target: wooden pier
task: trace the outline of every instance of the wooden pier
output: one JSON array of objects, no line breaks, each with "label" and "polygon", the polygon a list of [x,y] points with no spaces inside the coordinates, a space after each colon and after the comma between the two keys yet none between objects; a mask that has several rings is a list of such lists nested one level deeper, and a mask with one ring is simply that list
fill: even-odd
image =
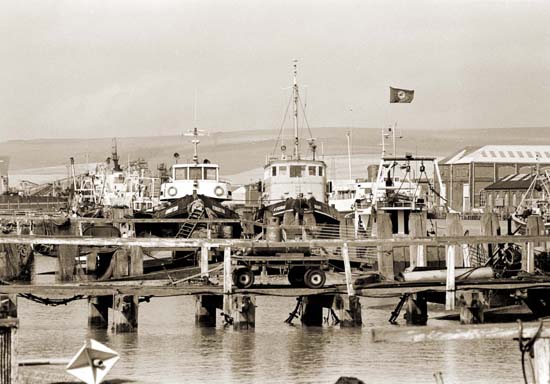
[{"label": "wooden pier", "polygon": [[[535,273],[535,254],[545,251],[550,238],[544,234],[538,217],[529,218],[527,235],[497,235],[498,220],[490,213],[481,218],[481,236],[465,236],[459,214],[449,214],[446,223],[448,235],[427,237],[425,214],[411,214],[408,235],[393,235],[388,214],[380,214],[377,218],[378,232],[376,238],[323,239],[306,238],[285,241],[215,238],[92,237],[80,236],[82,222],[118,223],[127,227],[143,219],[79,219],[77,230],[68,234],[51,236],[27,234],[23,231],[0,236],[0,276],[6,283],[0,286],[1,311],[0,318],[6,319],[6,328],[15,339],[17,325],[17,297],[57,300],[88,299],[88,326],[95,328],[108,328],[108,308],[113,309],[112,332],[136,332],[138,325],[139,301],[163,296],[190,295],[195,296],[195,316],[197,327],[215,327],[219,311],[223,316],[223,321],[236,329],[254,329],[256,311],[262,311],[256,305],[256,295],[297,297],[301,312],[300,320],[304,326],[322,326],[323,309],[327,308],[335,314],[341,327],[362,326],[360,297],[400,297],[408,325],[425,325],[428,319],[428,302],[444,304],[447,310],[460,309],[460,321],[465,324],[483,323],[485,310],[512,295],[525,302],[536,315],[545,316],[550,314],[550,309],[541,298],[550,291],[550,276]],[[240,288],[234,285],[234,272],[244,263],[262,265],[269,263],[304,263],[341,263],[341,283],[314,289],[281,284],[255,284],[248,288]],[[39,245],[58,245],[56,284],[23,284],[7,281],[14,277],[10,269],[14,255],[7,247]],[[198,249],[200,271],[192,283],[190,279],[173,280],[167,273],[165,280],[143,280],[144,253],[161,250],[175,251]],[[488,258],[494,257],[495,250],[513,246],[521,250],[521,272],[513,277],[466,278],[462,268],[479,269],[482,265],[472,265],[472,249],[484,249]],[[406,268],[442,267],[444,279],[440,281],[401,281],[397,279]],[[325,253],[306,256],[290,252],[278,254],[246,256],[240,250],[324,249]],[[97,252],[105,248],[113,250],[109,266],[110,280],[97,281],[97,270],[102,264]],[[211,284],[212,251],[222,255],[221,264],[215,267],[221,274],[218,284]],[[7,362],[17,361],[13,348],[10,359],[0,358],[1,372],[7,372]],[[370,265],[372,269],[364,270],[363,265]],[[18,223],[18,228],[28,224]]]}]

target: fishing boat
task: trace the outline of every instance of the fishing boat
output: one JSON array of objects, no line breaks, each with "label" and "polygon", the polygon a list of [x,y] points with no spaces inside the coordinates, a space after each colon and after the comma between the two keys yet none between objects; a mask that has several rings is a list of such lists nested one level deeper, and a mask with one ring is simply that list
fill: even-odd
[{"label": "fishing boat", "polygon": [[265,165],[262,186],[261,205],[256,219],[268,224],[273,217],[284,226],[326,227],[339,225],[338,212],[328,204],[328,187],[325,162],[316,158],[316,145],[313,137],[308,140],[308,151],[312,156],[301,156],[301,140],[299,136],[299,107],[301,103],[297,78],[297,64],[295,60],[293,68],[293,83],[292,90],[293,112],[293,148],[291,153],[287,152],[287,147],[281,141],[280,150],[280,155],[276,156],[273,152],[268,158]]},{"label": "fishing boat", "polygon": [[[378,166],[376,180],[372,185],[372,192],[363,199],[356,202],[354,214],[356,234],[363,230],[366,234],[372,233],[376,212],[385,212],[390,214],[394,234],[409,234],[408,221],[411,213],[425,211],[429,213],[437,209],[435,202],[437,197],[442,198],[437,191],[435,184],[437,182],[440,191],[443,190],[442,181],[436,158],[432,157],[420,157],[407,154],[403,156],[382,156]],[[433,177],[428,175],[428,171],[433,172]]]},{"label": "fishing boat", "polygon": [[[178,163],[179,154],[173,155],[177,162],[171,166],[171,174],[167,181],[160,185],[160,198],[161,204],[151,217],[162,219],[173,218],[181,218],[198,220],[205,219],[228,219],[239,220],[238,214],[223,204],[231,199],[231,192],[229,183],[220,179],[219,172],[219,165],[211,163],[207,158],[199,162],[198,152],[199,136],[203,133],[195,127],[187,136],[191,136],[194,149],[193,161],[189,163]],[[155,236],[184,238],[199,237],[206,237],[206,225],[197,222],[180,224],[176,223],[150,224],[136,224],[136,232],[140,235],[146,234]],[[209,229],[211,237],[240,237],[241,225],[236,222],[224,224],[212,224]]]},{"label": "fishing boat", "polygon": [[152,176],[145,161],[141,159],[131,162],[123,169],[118,155],[116,139],[114,139],[111,157],[107,158],[105,162],[96,164],[95,169],[78,176],[75,174],[74,159],[71,157],[71,165],[74,195],[72,203],[73,211],[80,215],[86,216],[90,215],[103,216],[112,208],[128,208],[135,212],[149,212],[159,205],[160,201],[159,196],[160,179]]},{"label": "fishing boat", "polygon": [[527,218],[532,215],[538,215],[542,217],[546,229],[550,228],[550,173],[547,169],[542,172],[537,168],[535,174],[528,188],[517,207],[511,216],[512,220],[520,227],[524,227],[527,222]]}]

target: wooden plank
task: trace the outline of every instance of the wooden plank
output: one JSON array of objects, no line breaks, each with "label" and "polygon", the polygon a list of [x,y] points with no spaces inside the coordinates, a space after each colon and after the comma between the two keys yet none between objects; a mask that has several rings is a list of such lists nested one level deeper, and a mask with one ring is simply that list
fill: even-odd
[{"label": "wooden plank", "polygon": [[130,265],[129,276],[136,276],[143,275],[144,271],[143,260],[143,256],[144,256],[142,247],[137,246],[132,246],[129,248],[130,254]]},{"label": "wooden plank", "polygon": [[[426,228],[427,215],[426,212],[412,212],[409,217],[409,234],[410,238],[425,237],[427,233]],[[426,247],[421,245],[409,245],[410,266],[418,266],[423,267],[427,266]]]},{"label": "wooden plank", "polygon": [[385,242],[384,240],[391,239],[393,235],[392,232],[392,225],[390,215],[386,213],[382,213],[378,212],[376,217],[377,227],[377,238],[383,241],[379,246],[378,244],[377,255],[378,270],[381,275],[390,280],[394,280],[394,270],[392,245]]},{"label": "wooden plank", "polygon": [[538,384],[546,383],[544,384],[550,383],[550,338],[538,338],[535,342],[533,346],[534,356],[534,362],[533,366],[535,377],[535,382]]},{"label": "wooden plank", "polygon": [[[465,340],[496,339],[507,339],[511,340],[518,337],[519,333],[518,323],[496,323],[494,324],[462,325],[453,327],[424,327],[390,328],[373,328],[370,330],[371,338],[374,342],[428,342],[432,341]],[[534,336],[538,329],[540,323],[536,322],[523,323],[523,337],[529,338]],[[541,337],[546,338],[550,338],[550,323],[546,322],[542,332]]]},{"label": "wooden plank", "polygon": [[353,288],[353,285],[351,269],[349,256],[349,252],[347,244],[345,242],[342,248],[342,257],[344,265],[345,275],[347,294],[351,297],[355,295],[355,292]]},{"label": "wooden plank", "polygon": [[[455,267],[462,267],[464,263],[463,262],[462,248],[455,245],[448,245],[446,252],[446,266],[447,270],[446,289],[446,302],[445,306],[446,310],[454,310],[455,306]],[[459,236],[463,234],[463,230],[459,213],[448,213],[446,219],[447,235],[452,236]]]},{"label": "wooden plank", "polygon": [[204,247],[201,247],[200,261],[201,277],[207,277],[209,276],[208,269],[209,250],[210,249],[206,246],[202,246]]},{"label": "wooden plank", "polygon": [[444,245],[481,244],[490,242],[501,243],[514,243],[518,244],[529,241],[536,242],[544,242],[548,240],[548,236],[533,236],[529,235],[511,236],[445,236],[411,239],[406,238],[366,239],[314,239],[306,241],[294,240],[283,242],[270,242],[262,240],[228,239],[187,239],[165,238],[114,238],[62,236],[53,237],[24,235],[18,236],[0,235],[0,244],[38,244],[100,246],[139,246],[150,249],[166,249],[199,248],[206,244],[212,248],[223,247],[252,247],[256,249],[268,249],[286,247],[339,247],[345,242],[350,246],[384,246],[388,247],[418,245]]},{"label": "wooden plank", "polygon": [[59,281],[71,281],[75,279],[76,265],[76,260],[79,255],[79,249],[78,245],[61,244],[59,248],[57,260],[57,264],[56,279]]}]

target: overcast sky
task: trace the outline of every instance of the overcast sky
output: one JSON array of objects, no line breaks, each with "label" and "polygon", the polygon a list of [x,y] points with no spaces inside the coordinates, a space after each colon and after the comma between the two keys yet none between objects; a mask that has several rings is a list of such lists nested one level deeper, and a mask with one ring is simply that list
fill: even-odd
[{"label": "overcast sky", "polygon": [[[312,126],[382,127],[397,119],[401,128],[476,128],[550,125],[550,3],[542,1],[428,1],[424,0],[384,1],[289,1],[253,0],[249,1],[75,0],[3,0],[0,4],[0,140],[46,137],[111,137],[178,134],[193,126],[194,93],[198,94],[198,126],[211,131],[273,129],[277,133],[287,103],[293,58],[299,59],[299,82],[306,85],[308,118]],[[389,105],[389,86],[415,89],[415,101],[409,105]]]}]

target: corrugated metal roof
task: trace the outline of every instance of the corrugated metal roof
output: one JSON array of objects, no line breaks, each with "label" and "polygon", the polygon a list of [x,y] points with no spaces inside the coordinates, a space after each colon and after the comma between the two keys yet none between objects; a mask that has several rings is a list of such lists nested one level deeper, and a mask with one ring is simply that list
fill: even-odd
[{"label": "corrugated metal roof", "polygon": [[518,163],[531,164],[539,162],[543,164],[550,164],[550,145],[486,145],[475,147],[467,147],[440,161],[439,164],[468,164],[473,162],[478,163]]},{"label": "corrugated metal roof", "polygon": [[527,190],[531,184],[535,176],[532,174],[513,174],[503,178],[492,184],[486,187],[485,190]]}]

